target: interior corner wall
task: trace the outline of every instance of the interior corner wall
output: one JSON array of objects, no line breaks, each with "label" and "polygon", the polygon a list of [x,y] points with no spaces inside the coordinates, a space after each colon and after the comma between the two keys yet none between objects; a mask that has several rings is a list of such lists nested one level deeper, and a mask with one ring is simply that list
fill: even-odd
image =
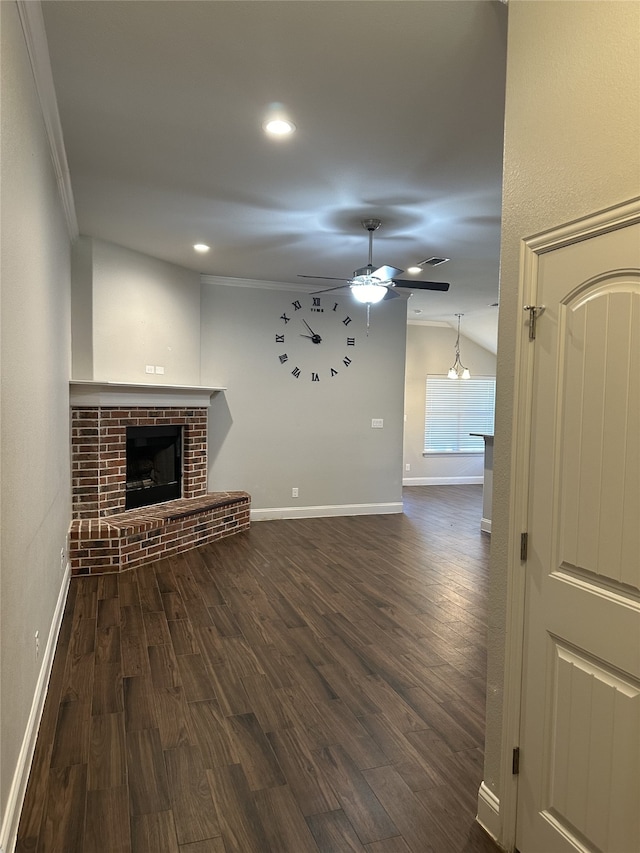
[{"label": "interior corner wall", "polygon": [[[347,295],[335,297],[354,320],[351,326],[357,341],[352,353],[352,365],[344,368],[337,357],[338,376],[312,383],[309,372],[297,379],[291,374],[292,365],[278,361],[283,347],[275,342],[275,334],[281,330],[280,314],[291,309],[292,300],[302,297],[300,292],[202,281],[202,383],[226,386],[227,390],[214,396],[210,412],[209,485],[210,490],[244,489],[252,495],[252,512],[265,517],[285,517],[305,512],[311,515],[347,514],[369,507],[372,513],[402,501],[402,452],[406,303],[398,299],[371,308],[371,328],[366,334],[366,310]],[[373,419],[383,419],[384,429],[371,429]],[[293,487],[299,488],[299,498],[291,499]]]},{"label": "interior corner wall", "polygon": [[[439,484],[482,481],[484,471],[484,452],[474,455],[436,455],[423,457],[424,439],[426,378],[428,374],[445,375],[454,360],[457,331],[449,326],[421,323],[409,323],[407,329],[404,442],[403,465],[405,485]],[[461,353],[464,364],[468,365],[473,376],[496,376],[496,358],[494,354],[461,335]],[[406,472],[406,465],[410,465],[410,471]]]},{"label": "interior corner wall", "polygon": [[93,362],[93,241],[87,237],[79,237],[75,242],[72,249],[71,274],[71,325],[72,347],[72,377],[76,380],[92,380],[94,375]]},{"label": "interior corner wall", "polygon": [[[70,244],[45,129],[16,4],[0,2],[1,60],[1,188],[2,240],[1,244],[0,449],[0,799],[2,835],[10,821],[15,779],[20,775],[21,752],[59,599],[64,591],[65,578],[61,558],[71,517],[68,384],[70,367]],[[40,632],[40,658],[36,661],[34,632]]]},{"label": "interior corner wall", "polygon": [[[87,247],[74,257],[74,274],[79,278],[74,283],[74,316],[81,316],[91,310],[92,379],[140,384],[200,385],[200,277],[198,273],[117,245],[93,238],[85,238],[90,240],[90,263],[86,259]],[[74,367],[87,364],[86,348],[88,343],[85,337],[74,337]],[[145,372],[147,365],[165,369],[161,374]],[[76,353],[76,340],[82,349]],[[89,378],[74,373],[74,378]]]},{"label": "interior corner wall", "polygon": [[488,648],[487,731],[485,749],[485,784],[494,795],[500,796],[501,737],[505,643],[505,609],[509,571],[508,534],[513,522],[510,510],[510,493],[514,375],[516,360],[516,330],[523,321],[522,305],[518,301],[519,260],[522,239],[637,196],[640,189],[640,4],[636,2],[592,2],[570,3],[524,0],[509,0],[500,305],[497,370],[497,385]]}]

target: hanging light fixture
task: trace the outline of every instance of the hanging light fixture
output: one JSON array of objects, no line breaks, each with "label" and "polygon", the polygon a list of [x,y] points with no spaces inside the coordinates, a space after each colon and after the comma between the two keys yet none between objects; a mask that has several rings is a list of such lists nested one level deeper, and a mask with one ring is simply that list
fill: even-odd
[{"label": "hanging light fixture", "polygon": [[468,367],[465,367],[462,363],[460,357],[460,325],[463,314],[459,313],[455,315],[458,319],[457,332],[457,336],[455,344],[455,361],[448,371],[448,378],[455,379],[461,378],[464,379],[469,379],[471,375]]}]

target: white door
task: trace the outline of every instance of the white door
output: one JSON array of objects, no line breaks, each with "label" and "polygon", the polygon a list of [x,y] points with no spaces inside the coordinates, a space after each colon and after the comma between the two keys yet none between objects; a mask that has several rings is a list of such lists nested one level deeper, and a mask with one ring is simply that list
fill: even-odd
[{"label": "white door", "polygon": [[564,853],[577,850],[592,853],[640,853],[640,223],[632,223],[540,254],[535,280],[536,304],[544,306],[537,319],[534,347],[529,486],[522,705],[516,841],[520,853]]}]

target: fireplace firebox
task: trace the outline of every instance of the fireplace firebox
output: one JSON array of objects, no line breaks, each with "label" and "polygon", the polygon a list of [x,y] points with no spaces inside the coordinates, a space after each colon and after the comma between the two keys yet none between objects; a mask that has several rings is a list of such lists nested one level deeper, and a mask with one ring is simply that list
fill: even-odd
[{"label": "fireplace firebox", "polygon": [[174,425],[156,425],[126,427],[126,481],[125,510],[181,498],[182,494],[182,426]]}]

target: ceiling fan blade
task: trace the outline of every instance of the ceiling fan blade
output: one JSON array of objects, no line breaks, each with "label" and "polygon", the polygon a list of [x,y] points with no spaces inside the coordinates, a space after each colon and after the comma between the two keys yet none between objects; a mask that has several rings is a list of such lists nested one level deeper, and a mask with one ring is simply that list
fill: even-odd
[{"label": "ceiling fan blade", "polygon": [[409,288],[416,290],[428,290],[445,292],[449,290],[450,284],[446,282],[424,281],[415,281],[394,279],[394,283],[396,287]]},{"label": "ceiling fan blade", "polygon": [[297,278],[298,277],[315,279],[326,280],[332,280],[348,282],[350,279],[333,277],[322,276],[318,276],[298,274]]},{"label": "ceiling fan blade", "polygon": [[383,265],[377,269],[372,272],[371,275],[382,280],[389,280],[394,279],[394,276],[401,274],[404,270],[387,265]]},{"label": "ceiling fan blade", "polygon": [[349,284],[344,284],[335,287],[327,288],[317,291],[312,291],[311,294],[312,295],[329,292],[341,289],[345,289],[349,287]]},{"label": "ceiling fan blade", "polygon": [[396,292],[391,288],[387,288],[387,292],[383,298],[383,302],[384,301],[402,296],[406,298],[407,295]]}]

